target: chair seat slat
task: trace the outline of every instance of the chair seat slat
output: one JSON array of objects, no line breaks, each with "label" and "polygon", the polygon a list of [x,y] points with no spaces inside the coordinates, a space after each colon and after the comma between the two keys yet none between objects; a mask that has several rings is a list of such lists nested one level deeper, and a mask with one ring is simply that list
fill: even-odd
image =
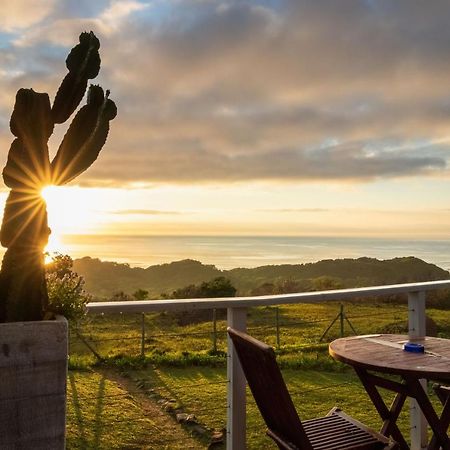
[{"label": "chair seat slat", "polygon": [[316,432],[312,434],[307,432],[308,437],[312,442],[331,438],[336,438],[340,436],[345,436],[349,439],[355,438],[361,436],[367,436],[372,439],[376,440],[374,437],[363,430],[357,429],[351,430],[347,429],[341,429],[337,428],[333,430],[324,430],[324,432]]},{"label": "chair seat slat", "polygon": [[356,435],[350,436],[344,434],[333,436],[329,436],[325,439],[311,440],[314,449],[323,447],[324,445],[327,449],[331,445],[335,445],[339,443],[350,444],[354,443],[358,443],[362,441],[369,443],[375,443],[380,442],[371,436],[369,436],[366,434],[360,433]]},{"label": "chair seat slat", "polygon": [[350,435],[344,432],[340,432],[342,433],[329,434],[325,436],[316,436],[311,438],[309,435],[310,440],[313,445],[328,442],[342,441],[349,442],[359,441],[359,440],[363,439],[375,442],[379,441],[372,436],[371,436],[363,432],[356,432]]}]

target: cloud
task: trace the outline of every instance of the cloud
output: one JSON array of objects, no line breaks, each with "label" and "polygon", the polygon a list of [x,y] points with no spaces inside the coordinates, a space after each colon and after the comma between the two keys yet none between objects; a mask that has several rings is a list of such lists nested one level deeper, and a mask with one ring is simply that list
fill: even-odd
[{"label": "cloud", "polygon": [[143,209],[131,209],[129,210],[123,210],[111,211],[111,214],[124,215],[177,215],[181,213],[174,211],[157,210]]},{"label": "cloud", "polygon": [[27,28],[41,21],[51,13],[55,6],[57,0],[2,0],[0,20],[0,31],[7,32],[13,32]]},{"label": "cloud", "polygon": [[326,208],[271,208],[269,209],[262,209],[254,210],[260,212],[281,213],[320,213],[329,212],[333,210]]},{"label": "cloud", "polygon": [[91,17],[73,17],[70,15],[55,16],[53,20],[40,27],[36,27],[31,29],[17,37],[14,42],[19,47],[33,47],[37,44],[49,44],[70,47],[74,45],[74,37],[77,37],[81,31],[88,31],[92,30],[101,36],[108,36],[112,34],[122,32],[131,14],[147,9],[148,4],[132,0],[113,0],[97,16]]},{"label": "cloud", "polygon": [[[142,154],[138,151],[119,155],[113,152],[105,152],[100,162],[91,168],[89,177],[100,179],[120,179],[125,182],[136,180],[151,180],[155,182],[188,183],[215,182],[241,182],[251,180],[317,181],[324,180],[349,180],[356,181],[407,176],[414,174],[429,174],[446,167],[446,162],[443,158],[427,156],[389,155],[366,156],[360,148],[340,146],[310,152],[294,149],[282,149],[259,153],[250,152],[232,156],[205,150],[174,149],[170,151],[148,152]],[[123,167],[135,167],[132,172],[124,171]],[[85,179],[80,177],[80,182]]]},{"label": "cloud", "polygon": [[118,27],[122,21],[128,17],[133,13],[140,11],[148,7],[150,5],[146,3],[141,3],[137,1],[131,0],[114,0],[109,6],[109,7],[102,12],[98,20],[103,23],[107,26],[114,28]]},{"label": "cloud", "polygon": [[[84,13],[73,14],[73,8],[60,9],[53,13],[52,20],[40,23],[16,38],[11,47],[0,49],[1,79],[9,95],[0,95],[0,113],[9,114],[15,89],[24,83],[55,91],[65,71],[62,61],[81,30],[92,29],[101,37],[102,70],[98,82],[110,89],[119,109],[118,117],[113,121],[109,139],[97,163],[77,181],[83,184],[122,185],[129,183],[159,183],[250,182],[254,180],[325,181],[363,181],[411,176],[448,175],[450,107],[450,61],[447,56],[450,31],[446,19],[450,13],[450,3],[438,0],[425,5],[421,0],[378,1],[348,0],[297,0],[278,2],[168,0],[147,2],[129,0],[104,3],[94,11],[83,6]],[[6,120],[0,123],[0,141],[7,139]]]}]

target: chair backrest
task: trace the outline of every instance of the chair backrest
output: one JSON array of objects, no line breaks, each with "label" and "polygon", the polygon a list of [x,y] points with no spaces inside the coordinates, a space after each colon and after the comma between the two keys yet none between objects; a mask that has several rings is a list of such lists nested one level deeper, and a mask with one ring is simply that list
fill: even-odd
[{"label": "chair backrest", "polygon": [[283,440],[291,443],[303,450],[310,450],[312,447],[307,437],[288,391],[275,357],[275,353],[271,347],[242,332],[228,328],[228,333],[232,341],[255,401],[268,428]]}]

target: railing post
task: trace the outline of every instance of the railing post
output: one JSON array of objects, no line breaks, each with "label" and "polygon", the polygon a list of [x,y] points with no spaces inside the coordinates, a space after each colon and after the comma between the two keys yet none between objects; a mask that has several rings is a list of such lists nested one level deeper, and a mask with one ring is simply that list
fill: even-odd
[{"label": "railing post", "polygon": [[144,357],[145,355],[145,313],[142,313],[141,318],[141,349],[140,354],[141,352],[141,357]]},{"label": "railing post", "polygon": [[[227,403],[228,407],[227,414],[227,427],[226,450],[245,450],[246,446],[246,382],[245,377],[230,338],[227,337],[228,346],[227,371],[228,384],[227,397]],[[246,324],[247,308],[227,308],[227,325],[241,331],[246,331]]]},{"label": "railing post", "polygon": [[213,350],[215,354],[217,351],[217,311],[215,307],[213,310],[213,330],[212,334],[213,346]]},{"label": "railing post", "polygon": [[[420,291],[418,292],[408,292],[408,300],[409,338],[412,340],[426,336],[426,321],[425,298],[425,291]],[[415,399],[410,399],[411,450],[419,450],[426,449],[428,440],[427,433],[427,422],[420,409],[420,408]],[[424,389],[426,389],[427,384],[425,379],[420,381]]]},{"label": "railing post", "polygon": [[279,308],[277,305],[276,310],[276,345],[279,350],[280,347],[280,334],[279,315]]}]

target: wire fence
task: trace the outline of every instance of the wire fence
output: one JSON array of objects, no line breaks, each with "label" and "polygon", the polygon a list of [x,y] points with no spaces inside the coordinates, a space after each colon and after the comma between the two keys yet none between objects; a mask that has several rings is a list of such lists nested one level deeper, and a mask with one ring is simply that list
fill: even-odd
[{"label": "wire fence", "polygon": [[[68,406],[68,448],[152,448],[156,449],[224,448],[227,406],[226,401],[227,378],[226,373],[226,321],[224,311],[207,310],[193,313],[158,313],[93,316],[71,328],[70,341],[71,366],[76,369],[95,364],[95,372],[74,371],[69,385]],[[361,304],[350,302],[253,308],[249,310],[248,333],[275,347],[290,391],[302,420],[326,414],[335,404],[368,424],[377,427],[378,417],[357,378],[327,356],[327,342],[337,337],[348,335],[407,331],[408,308],[404,305],[385,303]],[[249,395],[247,436],[249,449],[270,445],[264,436],[265,427]],[[439,333],[449,333],[450,317],[444,316],[439,323]],[[409,428],[408,417],[399,420],[402,429]]]}]

